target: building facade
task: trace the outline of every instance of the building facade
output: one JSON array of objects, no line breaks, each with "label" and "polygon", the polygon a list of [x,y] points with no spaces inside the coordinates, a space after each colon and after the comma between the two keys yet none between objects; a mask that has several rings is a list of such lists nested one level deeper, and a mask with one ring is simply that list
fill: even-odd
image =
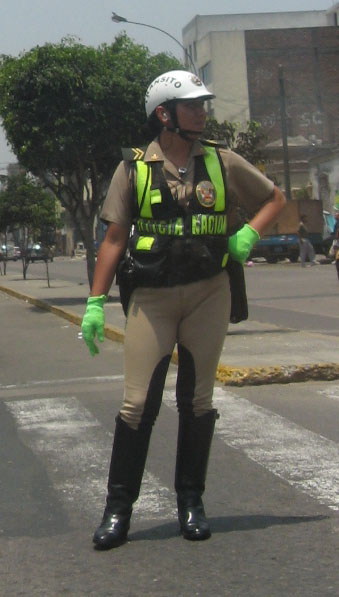
[{"label": "building facade", "polygon": [[232,15],[198,15],[183,28],[183,45],[193,59],[197,71],[207,86],[216,96],[210,108],[210,114],[220,122],[227,120],[244,124],[251,118],[261,123],[267,142],[269,153],[272,146],[275,176],[283,186],[283,160],[276,146],[283,146],[282,116],[284,120],[288,140],[297,140],[298,163],[291,164],[291,182],[297,186],[308,184],[308,158],[314,159],[314,148],[331,148],[339,146],[339,3],[325,11],[309,11]]}]

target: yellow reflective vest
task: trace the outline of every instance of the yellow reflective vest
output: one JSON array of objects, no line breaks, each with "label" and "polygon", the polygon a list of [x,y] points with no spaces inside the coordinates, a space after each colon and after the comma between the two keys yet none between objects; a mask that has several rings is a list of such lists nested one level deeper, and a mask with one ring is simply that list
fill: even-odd
[{"label": "yellow reflective vest", "polygon": [[203,155],[195,157],[195,169],[192,195],[187,211],[180,207],[171,192],[165,179],[160,162],[149,163],[139,159],[134,160],[136,172],[134,211],[132,233],[129,243],[129,251],[136,271],[139,265],[139,276],[151,276],[155,281],[164,280],[163,285],[183,283],[212,276],[225,268],[228,260],[227,243],[227,194],[226,175],[217,148],[212,146],[205,146]]}]

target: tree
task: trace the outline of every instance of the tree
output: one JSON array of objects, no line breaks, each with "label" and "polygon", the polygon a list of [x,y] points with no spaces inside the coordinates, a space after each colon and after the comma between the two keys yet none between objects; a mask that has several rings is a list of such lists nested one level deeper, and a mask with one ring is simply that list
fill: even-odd
[{"label": "tree", "polygon": [[[247,122],[247,127],[244,131],[238,123],[234,123],[226,121],[219,123],[214,119],[208,117],[203,138],[221,142],[227,148],[237,153],[261,170],[267,159],[263,149],[262,149],[265,136],[260,130],[261,124],[253,120]],[[248,217],[244,209],[238,205],[233,208],[232,218],[234,229],[241,227],[247,221]]]},{"label": "tree", "polygon": [[263,150],[262,145],[265,138],[264,134],[260,130],[261,124],[253,120],[247,122],[247,126],[246,130],[241,130],[239,124],[226,121],[219,123],[214,119],[208,118],[203,138],[220,141],[228,148],[239,154],[251,163],[257,165],[264,163],[267,159]]},{"label": "tree", "polygon": [[[8,231],[14,232],[20,230],[20,244],[23,267],[23,276],[26,280],[26,274],[29,262],[28,246],[29,242],[40,240],[44,238],[45,244],[49,244],[46,238],[46,231],[54,231],[58,223],[55,206],[55,199],[50,193],[45,191],[37,181],[29,178],[28,174],[19,174],[19,175],[8,177],[7,188],[0,192],[0,230],[6,233],[6,237]],[[46,271],[49,287],[49,279],[48,264],[46,259]]]},{"label": "tree", "polygon": [[43,182],[55,195],[66,209],[86,248],[88,278],[91,286],[95,264],[95,251],[93,239],[93,230],[95,218],[104,198],[113,172],[121,158],[121,146],[130,146],[146,142],[143,127],[145,122],[144,99],[145,90],[150,82],[161,72],[182,67],[177,60],[165,54],[152,55],[146,47],[134,43],[124,34],[116,38],[112,46],[103,45],[98,48],[84,46],[70,37],[57,44],[48,44],[36,47],[18,57],[2,56],[0,63],[0,113],[8,140],[20,163]]}]

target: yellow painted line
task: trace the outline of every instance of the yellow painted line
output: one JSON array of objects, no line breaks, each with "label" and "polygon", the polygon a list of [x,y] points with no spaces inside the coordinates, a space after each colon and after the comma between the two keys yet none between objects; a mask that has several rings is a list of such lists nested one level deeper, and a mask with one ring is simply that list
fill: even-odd
[{"label": "yellow painted line", "polygon": [[[56,306],[32,296],[18,292],[8,287],[0,286],[0,290],[16,298],[29,302],[30,304],[34,305],[43,310],[48,311],[67,320],[76,325],[81,325],[82,320],[82,316],[76,313]],[[105,324],[104,332],[106,337],[111,340],[120,342],[124,342],[124,332],[118,328],[108,324]]]}]

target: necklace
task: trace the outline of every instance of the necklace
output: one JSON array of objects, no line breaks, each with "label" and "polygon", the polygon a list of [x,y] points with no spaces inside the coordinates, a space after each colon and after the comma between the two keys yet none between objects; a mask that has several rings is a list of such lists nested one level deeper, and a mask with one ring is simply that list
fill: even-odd
[{"label": "necklace", "polygon": [[180,175],[181,176],[185,175],[187,172],[187,167],[180,167],[179,166],[178,171]]},{"label": "necklace", "polygon": [[184,176],[187,172],[191,162],[191,156],[189,155],[185,166],[178,166],[178,172],[180,177]]}]

